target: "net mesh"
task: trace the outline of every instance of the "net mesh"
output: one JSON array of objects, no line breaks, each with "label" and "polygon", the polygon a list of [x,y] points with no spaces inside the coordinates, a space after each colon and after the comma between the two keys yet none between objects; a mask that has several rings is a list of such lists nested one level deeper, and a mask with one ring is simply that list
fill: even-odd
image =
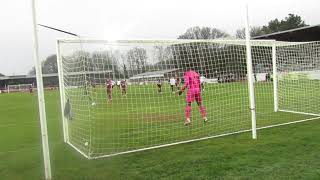
[{"label": "net mesh", "polygon": [[[151,148],[245,131],[249,131],[251,127],[246,66],[246,50],[245,41],[238,40],[186,41],[181,40],[173,41],[120,41],[114,42],[98,41],[71,40],[59,42],[59,47],[63,84],[64,116],[67,126],[68,142],[87,157],[94,158],[107,156]],[[295,114],[286,112],[274,111],[274,95],[272,47],[273,41],[252,41],[252,57],[256,103],[257,123],[260,127],[305,119],[315,115]],[[284,80],[283,74],[286,70],[293,73],[292,59],[303,61],[305,57],[310,57],[310,61],[319,63],[317,43],[310,45],[302,44],[278,43],[276,47],[277,69],[280,73],[277,84],[279,110],[286,109],[294,111],[292,103],[294,94],[304,90],[288,88],[288,83],[292,85],[293,80]],[[179,97],[176,92],[184,85],[184,74],[190,70],[196,71],[201,80],[201,91],[191,106],[191,125],[183,126],[186,119],[186,99],[190,98],[189,89]],[[311,89],[304,95],[310,97],[308,102],[299,99],[295,103],[307,103],[308,109],[300,111],[317,113],[316,100],[310,100],[315,96],[318,80],[308,80]],[[204,122],[200,113],[202,109],[198,107],[199,101],[206,109],[208,121]],[[307,46],[303,55],[301,46]],[[319,66],[314,65],[312,71],[317,70]],[[307,88],[302,83],[299,87]]]},{"label": "net mesh", "polygon": [[320,110],[319,105],[320,95],[317,91],[319,90],[320,86],[320,45],[317,41],[312,43],[307,43],[288,46],[282,46],[277,48],[277,56],[278,62],[277,66],[278,76],[279,108],[280,110],[296,112],[297,113],[308,113],[318,115],[320,115]]}]

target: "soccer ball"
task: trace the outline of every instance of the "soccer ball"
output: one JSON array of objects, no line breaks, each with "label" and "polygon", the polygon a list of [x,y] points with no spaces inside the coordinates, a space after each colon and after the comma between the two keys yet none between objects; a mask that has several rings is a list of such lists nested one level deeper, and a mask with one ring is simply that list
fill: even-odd
[{"label": "soccer ball", "polygon": [[97,104],[94,102],[92,102],[92,106],[95,106]]},{"label": "soccer ball", "polygon": [[88,146],[88,142],[84,142],[86,143],[83,145]]}]

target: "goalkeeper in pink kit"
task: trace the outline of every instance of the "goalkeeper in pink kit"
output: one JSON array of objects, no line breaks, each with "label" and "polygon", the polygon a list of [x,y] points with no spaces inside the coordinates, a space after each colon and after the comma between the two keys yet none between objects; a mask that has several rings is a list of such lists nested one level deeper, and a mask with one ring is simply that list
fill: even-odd
[{"label": "goalkeeper in pink kit", "polygon": [[180,89],[179,94],[180,96],[184,91],[185,89],[189,89],[187,90],[186,99],[187,103],[185,109],[185,117],[186,119],[184,125],[188,125],[191,123],[190,116],[192,108],[191,107],[191,103],[195,101],[197,102],[199,109],[200,112],[204,122],[208,121],[207,120],[206,114],[206,110],[204,106],[202,105],[201,88],[200,81],[200,77],[198,73],[194,71],[190,70],[190,71],[185,72],[184,77],[184,82],[185,80],[183,87]]}]

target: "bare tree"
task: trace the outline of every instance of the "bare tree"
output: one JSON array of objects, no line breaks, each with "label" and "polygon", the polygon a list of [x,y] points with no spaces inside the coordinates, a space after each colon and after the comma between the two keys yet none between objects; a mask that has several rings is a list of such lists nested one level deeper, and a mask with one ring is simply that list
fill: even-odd
[{"label": "bare tree", "polygon": [[[42,73],[44,74],[57,73],[58,71],[57,60],[57,56],[55,54],[48,56],[42,63]],[[31,67],[33,68],[27,73],[30,75],[34,75],[36,74],[35,69],[35,67]]]},{"label": "bare tree", "polygon": [[209,39],[212,39],[223,38],[230,36],[225,32],[216,28],[212,28],[211,30],[211,34]]},{"label": "bare tree", "polygon": [[146,71],[146,63],[147,57],[146,50],[143,48],[136,47],[128,51],[127,56],[127,61],[128,59],[130,69],[134,69],[135,70],[139,73],[142,73]]},{"label": "bare tree", "polygon": [[[256,26],[255,26],[251,28],[250,31],[250,36],[253,37],[259,36],[265,34],[265,33],[262,29],[262,27]],[[236,30],[236,38],[243,39],[245,39],[245,28],[240,29]]]},{"label": "bare tree", "polygon": [[211,39],[224,38],[229,36],[227,33],[221,30],[216,28],[204,27],[201,28],[197,26],[189,28],[188,28],[185,33],[179,36],[178,39]]}]

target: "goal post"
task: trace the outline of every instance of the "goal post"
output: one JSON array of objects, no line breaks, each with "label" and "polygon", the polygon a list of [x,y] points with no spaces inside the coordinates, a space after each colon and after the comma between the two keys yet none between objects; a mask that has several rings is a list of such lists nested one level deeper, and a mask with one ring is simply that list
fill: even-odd
[{"label": "goal post", "polygon": [[56,41],[56,45],[57,59],[58,70],[59,86],[60,98],[61,114],[62,124],[63,132],[64,142],[67,143],[68,141],[68,122],[66,118],[65,119],[65,114],[64,112],[66,100],[64,94],[65,94],[64,91],[65,85],[64,87],[63,72],[61,60],[60,54],[59,41]]},{"label": "goal post", "polygon": [[31,0],[32,19],[33,35],[33,49],[35,68],[36,75],[37,89],[38,100],[39,114],[40,125],[41,135],[43,160],[44,164],[45,179],[52,179],[51,167],[50,158],[49,145],[48,138],[47,125],[45,105],[44,91],[43,80],[41,62],[39,52],[39,45],[37,29],[37,28],[36,5],[35,0]]},{"label": "goal post", "polygon": [[[114,41],[75,39],[73,40],[58,40],[57,47],[61,93],[61,111],[65,111],[68,101],[72,112],[69,118],[63,117],[66,131],[64,131],[70,145],[89,158],[95,158],[161,147],[246,131],[251,128],[251,117],[250,113],[246,63],[246,45],[244,40],[148,40]],[[183,125],[185,118],[186,94],[177,97],[175,93],[184,83],[177,84],[172,91],[167,81],[171,78],[177,78],[184,81],[184,74],[188,68],[194,69],[198,74],[209,80],[205,89],[202,94],[202,103],[206,109],[208,118],[210,123],[203,123],[196,104],[192,104],[192,124],[190,128]],[[114,85],[112,92],[112,101],[109,102],[106,84],[108,80],[119,81],[125,81],[127,92],[123,94],[121,86]],[[160,80],[163,88],[159,94],[156,84]],[[265,42],[269,45],[270,41],[255,41],[254,46]],[[234,117],[231,112],[239,113],[239,118]],[[222,112],[223,108],[231,110],[228,112]],[[220,100],[219,96],[227,98]]]},{"label": "goal post", "polygon": [[[315,92],[319,85],[318,77],[319,63],[319,48],[317,42],[309,43],[293,43],[279,42],[272,40],[250,40],[251,54],[247,54],[247,40],[129,40],[113,41],[81,39],[59,40],[57,46],[62,116],[65,130],[66,142],[87,158],[91,159],[111,156],[157,148],[250,131],[262,129],[317,119],[319,111],[316,100],[320,100]],[[205,77],[206,81],[201,86],[201,96],[194,100],[189,108],[187,102],[191,93],[187,91],[179,97],[176,93],[186,83],[185,74],[193,69],[200,77]],[[183,126],[188,113],[190,113],[191,126]],[[175,86],[168,83],[171,78],[177,80]],[[254,98],[255,105],[250,104],[250,97]],[[208,122],[202,121],[205,113]],[[200,107],[194,101],[201,101]],[[251,73],[247,66],[251,63]],[[252,120],[254,114],[256,121]]]},{"label": "goal post", "polygon": [[250,33],[249,19],[248,4],[246,7],[245,30],[245,34],[246,52],[246,60],[247,66],[246,64],[247,70],[248,84],[249,94],[250,108],[251,114],[252,138],[255,139],[257,138],[256,125],[256,110],[254,89],[253,76],[252,58],[251,51],[251,47],[250,38],[251,40]]},{"label": "goal post", "polygon": [[273,91],[274,89],[273,93],[274,101],[273,100],[274,104],[274,112],[277,112],[278,110],[278,86],[277,69],[276,52],[276,41],[275,41],[272,46],[272,71],[273,77],[272,75],[273,79]]}]

